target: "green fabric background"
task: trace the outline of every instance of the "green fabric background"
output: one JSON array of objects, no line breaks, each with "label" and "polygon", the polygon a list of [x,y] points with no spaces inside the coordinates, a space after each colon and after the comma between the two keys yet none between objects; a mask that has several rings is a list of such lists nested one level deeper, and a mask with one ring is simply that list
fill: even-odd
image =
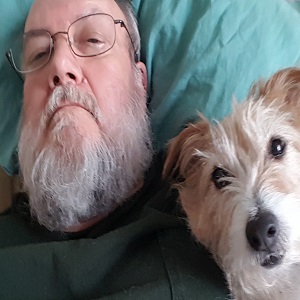
[{"label": "green fabric background", "polygon": [[52,233],[35,223],[23,220],[21,214],[11,213],[0,217],[0,269],[2,273],[0,283],[0,299],[91,299],[114,300],[122,299],[173,300],[201,300],[226,299],[228,292],[221,270],[217,266],[208,252],[200,245],[195,242],[186,226],[177,203],[177,193],[171,191],[168,185],[161,181],[162,160],[158,159],[148,173],[143,188],[131,199],[101,222],[84,232],[76,234]]},{"label": "green fabric background", "polygon": [[[196,116],[196,110],[202,111],[209,119],[220,119],[230,112],[233,94],[240,101],[245,98],[252,83],[260,78],[264,78],[281,68],[294,65],[299,65],[300,55],[300,37],[298,29],[300,25],[300,15],[286,0],[198,0],[164,0],[160,1],[132,0],[136,8],[142,37],[142,57],[146,62],[149,74],[150,94],[152,102],[152,125],[160,148],[182,128],[182,124]],[[300,3],[295,1],[294,8],[300,7]]]},{"label": "green fabric background", "polygon": [[71,241],[45,242],[40,234],[38,243],[38,233],[34,238],[33,231],[25,228],[29,226],[18,222],[10,217],[0,219],[0,226],[6,228],[10,225],[19,232],[27,233],[27,244],[12,247],[0,248],[0,265],[2,272],[0,284],[0,299],[100,299],[104,300],[131,299],[163,300],[172,299],[201,300],[226,299],[227,292],[222,274],[208,253],[201,247],[192,241],[189,233],[184,230],[176,220],[161,214],[156,214],[116,230],[96,239],[83,239]]}]

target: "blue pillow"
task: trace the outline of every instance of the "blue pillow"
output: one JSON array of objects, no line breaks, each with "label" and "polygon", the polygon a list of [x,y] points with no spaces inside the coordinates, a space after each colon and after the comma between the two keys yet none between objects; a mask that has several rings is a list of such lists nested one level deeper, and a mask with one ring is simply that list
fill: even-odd
[{"label": "blue pillow", "polygon": [[260,78],[268,77],[274,72],[283,67],[299,65],[300,57],[300,36],[298,28],[300,28],[300,2],[289,0],[293,7],[286,0],[183,0],[179,1],[169,0],[156,1],[138,0],[133,0],[137,15],[142,36],[142,58],[147,64],[149,75],[152,118],[152,124],[158,148],[164,147],[167,141],[181,130],[184,123],[196,116],[196,110],[200,111],[210,119],[221,119],[230,112],[233,94],[239,100],[245,98],[251,85]]},{"label": "blue pillow", "polygon": [[8,1],[4,0],[0,0],[1,13],[0,24],[0,164],[8,174],[13,174],[18,172],[18,162],[16,152],[18,137],[19,120],[22,103],[22,82],[10,66],[5,56],[5,52],[9,47],[14,37],[22,32],[24,26],[25,20],[32,2],[32,0],[12,0]]},{"label": "blue pillow", "polygon": [[[292,6],[284,0],[178,0],[163,0],[159,1],[145,0],[132,0],[139,23],[142,41],[142,59],[148,66],[150,108],[152,125],[157,149],[163,148],[168,140],[179,132],[184,124],[195,116],[197,110],[202,112],[209,118],[220,119],[230,112],[232,95],[236,96],[241,101],[246,95],[251,84],[259,78],[268,76],[282,67],[298,65],[300,58],[300,36],[297,30],[300,26],[299,3],[295,2]],[[22,101],[22,83],[6,61],[4,54],[15,34],[20,33],[32,0],[0,0],[1,14],[0,27],[0,165],[10,174],[16,173],[18,169],[16,150],[18,138],[18,127]]]}]

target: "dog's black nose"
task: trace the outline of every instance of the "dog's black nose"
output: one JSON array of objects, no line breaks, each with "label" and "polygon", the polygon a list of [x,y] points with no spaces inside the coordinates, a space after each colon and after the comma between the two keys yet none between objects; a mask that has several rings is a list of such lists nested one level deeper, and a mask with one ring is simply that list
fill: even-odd
[{"label": "dog's black nose", "polygon": [[262,212],[257,215],[254,219],[249,220],[246,227],[246,236],[248,241],[252,248],[256,251],[261,251],[272,252],[276,251],[276,245],[278,238],[279,230],[278,221],[274,214],[267,212]]}]

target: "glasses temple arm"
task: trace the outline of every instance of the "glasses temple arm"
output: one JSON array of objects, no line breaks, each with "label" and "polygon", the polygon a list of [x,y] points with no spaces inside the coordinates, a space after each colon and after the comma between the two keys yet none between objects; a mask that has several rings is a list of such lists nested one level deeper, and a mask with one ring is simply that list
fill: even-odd
[{"label": "glasses temple arm", "polygon": [[126,25],[125,25],[124,21],[120,20],[114,20],[115,24],[120,24],[121,27],[125,28],[125,31],[126,29],[128,35],[134,51],[134,61],[137,62],[139,61],[137,52],[136,51],[133,40],[128,30]]},{"label": "glasses temple arm", "polygon": [[12,57],[11,50],[8,50],[5,54],[6,57],[10,65],[13,69],[17,75],[21,80],[23,83],[24,81],[22,77],[18,71],[16,69],[12,60]]}]

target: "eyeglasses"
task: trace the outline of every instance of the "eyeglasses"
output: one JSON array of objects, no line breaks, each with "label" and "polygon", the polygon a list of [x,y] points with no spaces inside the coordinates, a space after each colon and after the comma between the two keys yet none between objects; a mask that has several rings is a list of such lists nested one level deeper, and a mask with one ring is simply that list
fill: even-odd
[{"label": "eyeglasses", "polygon": [[102,13],[97,13],[85,16],[78,19],[71,24],[66,32],[62,31],[56,33],[52,35],[49,31],[42,29],[29,31],[24,33],[21,39],[17,39],[6,54],[6,56],[14,70],[18,73],[25,74],[38,70],[48,63],[54,50],[55,35],[60,34],[66,34],[68,38],[67,41],[72,51],[76,56],[83,57],[91,57],[100,55],[109,51],[114,46],[116,39],[116,32],[115,25],[118,24],[127,31],[131,43],[134,50],[134,57],[135,61],[138,61],[138,56],[133,41],[123,20],[116,20],[110,15]]}]

